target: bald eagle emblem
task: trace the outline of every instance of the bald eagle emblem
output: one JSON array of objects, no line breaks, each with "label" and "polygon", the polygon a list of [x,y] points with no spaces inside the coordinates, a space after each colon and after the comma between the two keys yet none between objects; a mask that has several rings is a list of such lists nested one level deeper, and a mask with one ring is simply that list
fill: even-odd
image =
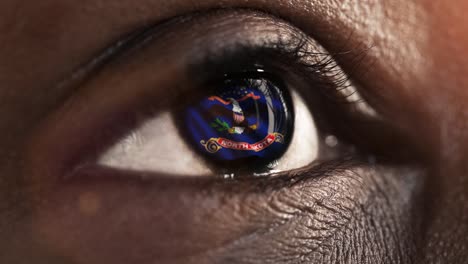
[{"label": "bald eagle emblem", "polygon": [[[257,115],[258,109],[256,102],[254,102],[256,109],[255,113],[249,112],[242,108],[241,103],[249,99],[256,101],[261,98],[253,93],[250,93],[239,99],[235,99],[231,97],[226,99],[216,96],[210,96],[207,100],[220,102],[212,106],[209,110],[210,115],[216,116],[216,119],[209,125],[219,132],[226,132],[230,134],[248,134],[256,131],[259,126],[259,119]],[[250,125],[248,121],[253,119],[257,121]],[[224,120],[230,121],[231,125]]]},{"label": "bald eagle emblem", "polygon": [[266,128],[260,129],[260,119],[259,106],[257,101],[262,98],[256,95],[252,92],[248,93],[244,93],[242,97],[236,99],[231,96],[211,96],[207,98],[210,106],[205,113],[205,118],[211,119],[210,127],[221,133],[225,133],[225,135],[244,140],[240,141],[222,137],[214,137],[207,140],[201,140],[200,142],[209,153],[215,153],[223,148],[244,151],[251,151],[258,152],[264,150],[275,142],[283,143],[284,139],[282,134],[274,132],[265,134],[260,140],[252,143],[244,141],[250,138],[257,138],[261,134],[266,132]]}]

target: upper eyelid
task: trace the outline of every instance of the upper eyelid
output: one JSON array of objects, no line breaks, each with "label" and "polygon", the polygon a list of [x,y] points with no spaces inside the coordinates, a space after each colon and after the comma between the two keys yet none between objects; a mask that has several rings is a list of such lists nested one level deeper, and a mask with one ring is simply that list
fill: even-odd
[{"label": "upper eyelid", "polygon": [[[89,61],[83,64],[75,70],[66,78],[59,82],[58,86],[70,88],[72,91],[68,94],[73,94],[75,88],[93,74],[106,65],[122,59],[125,55],[129,55],[140,47],[150,44],[157,39],[159,35],[168,34],[167,30],[172,26],[179,23],[196,22],[200,17],[219,16],[236,16],[243,15],[248,17],[258,19],[253,23],[263,22],[267,23],[277,31],[281,31],[293,38],[306,44],[312,44],[307,40],[311,37],[292,25],[290,21],[286,21],[262,10],[245,8],[236,8],[234,9],[216,9],[199,12],[173,17],[153,25],[144,26],[124,35],[106,48],[99,52]],[[349,50],[348,51],[330,54],[331,57],[336,55],[352,53]],[[300,46],[301,44],[296,43],[290,46],[293,49]],[[273,40],[272,43],[280,43],[280,40]],[[282,35],[277,32],[277,36]]]},{"label": "upper eyelid", "polygon": [[[300,30],[287,22],[268,14],[246,10],[223,10],[204,13],[199,13],[184,17],[178,17],[155,26],[146,27],[133,33],[109,47],[99,56],[83,68],[88,74],[76,74],[83,79],[89,78],[101,68],[109,73],[121,67],[128,68],[128,62],[133,61],[135,67],[139,68],[139,59],[151,61],[154,53],[164,55],[173,51],[163,50],[165,48],[173,49],[172,44],[178,41],[177,34],[181,34],[181,38],[190,42],[180,54],[175,53],[171,56],[182,56],[185,64],[190,64],[207,71],[206,62],[212,58],[223,57],[222,63],[226,62],[225,52],[235,46],[248,46],[271,50],[276,53],[281,51],[303,58],[295,58],[298,62],[305,63],[304,58],[316,60],[301,68],[314,67],[326,60],[334,61],[333,55],[328,53],[320,44]],[[216,43],[216,38],[223,37],[233,32],[238,32],[238,38],[224,38]],[[199,34],[194,34],[193,28],[201,29],[205,34],[195,31]],[[215,48],[207,48],[215,39]],[[341,71],[340,67],[335,63],[332,67]],[[247,25],[252,27],[244,31]],[[223,26],[216,25],[220,21]],[[225,25],[233,25],[231,29]],[[224,32],[227,28],[232,32]],[[213,33],[211,37],[206,33]],[[156,56],[154,60],[160,60]],[[160,69],[154,68],[154,72]],[[192,72],[192,76],[197,76]]]},{"label": "upper eyelid", "polygon": [[[126,59],[130,58],[137,53],[139,49],[148,46],[152,46],[153,43],[159,41],[158,37],[168,34],[176,24],[185,23],[198,20],[202,17],[205,19],[217,15],[221,17],[228,15],[233,16],[243,15],[251,18],[253,17],[257,18],[257,23],[261,21],[267,22],[276,29],[281,28],[291,36],[292,35],[297,39],[306,39],[305,35],[286,22],[263,11],[240,8],[227,10],[219,9],[179,16],[164,21],[156,24],[143,27],[126,34],[99,52],[88,61],[84,63],[57,84],[60,90],[68,91],[60,101],[67,101],[73,96],[82,85],[97,73],[111,65],[120,62],[125,63]],[[279,41],[270,41],[276,43]],[[205,59],[204,56],[200,61]]]},{"label": "upper eyelid", "polygon": [[[141,37],[133,34],[125,40],[115,44],[76,72],[69,81],[61,84],[72,86],[67,98],[63,98],[62,102],[39,126],[36,135],[31,139],[34,143],[30,149],[40,148],[49,150],[48,159],[56,166],[53,170],[62,170],[85,152],[100,136],[96,135],[96,131],[103,130],[109,131],[112,120],[119,117],[122,112],[134,112],[140,107],[147,107],[140,101],[151,99],[157,98],[158,94],[164,92],[154,87],[164,75],[161,71],[169,71],[175,69],[176,65],[169,69],[166,64],[162,69],[162,56],[166,56],[165,60],[172,59],[183,60],[175,63],[187,63],[187,54],[182,54],[184,58],[179,58],[177,53],[182,47],[173,47],[172,42],[164,42],[164,33],[160,33],[161,38],[154,38],[154,34],[142,41]],[[50,142],[50,138],[65,138],[80,133],[80,141]],[[178,32],[187,32],[188,28],[172,27],[174,23],[166,28],[166,33],[173,36]],[[225,13],[206,19],[205,24],[225,18]],[[262,25],[268,20],[259,18],[257,22]],[[277,22],[270,17],[271,26],[277,26]],[[199,53],[199,50],[184,51],[183,53]],[[120,89],[117,100],[113,99],[116,95],[115,89]],[[263,35],[272,35],[273,32],[262,32]],[[191,43],[185,43],[188,49],[192,48]],[[64,153],[64,149],[70,149],[72,153]],[[193,36],[182,35],[187,40]],[[250,37],[257,37],[257,34],[250,33]],[[214,38],[214,36],[197,36],[202,38],[210,37]],[[208,18],[200,13],[200,18]],[[60,161],[60,164],[55,164],[54,160]],[[81,120],[76,123],[72,120]],[[198,26],[204,27],[200,22]],[[163,49],[165,47],[173,50]],[[164,87],[160,82],[159,86]],[[148,96],[149,91],[152,95]],[[145,79],[141,80],[144,75]]]},{"label": "upper eyelid", "polygon": [[[241,14],[248,12],[250,16],[254,15],[263,20],[269,18],[268,22],[276,25],[278,27],[297,33],[297,29],[291,30],[292,26],[287,25],[286,21],[282,21],[263,11],[240,8],[238,9],[231,9],[228,11],[222,9],[179,16],[171,18],[157,24],[144,26],[124,35],[104,49],[96,53],[96,55],[73,71],[70,75],[59,83],[59,86],[65,86],[83,79],[94,71],[115,60],[119,59],[120,56],[147,44],[157,38],[159,35],[168,33],[164,31],[169,27],[175,24],[194,20],[199,16],[203,16],[225,12],[231,15],[238,13]],[[305,37],[300,34],[296,34],[296,37]],[[278,20],[275,24],[272,19]]]},{"label": "upper eyelid", "polygon": [[[297,39],[314,38],[314,29],[309,25],[304,29],[305,25],[288,16],[277,17],[276,14],[269,13],[268,10],[247,8],[234,7],[229,9],[211,9],[185,14],[175,16],[153,24],[146,24],[137,28],[130,32],[123,35],[104,49],[96,53],[96,55],[76,69],[57,84],[59,90],[65,91],[64,95],[60,98],[60,101],[65,101],[74,95],[81,86],[85,82],[91,78],[98,72],[107,65],[120,61],[125,61],[125,58],[131,56],[133,51],[137,51],[139,47],[145,46],[145,44],[151,44],[158,35],[167,33],[164,29],[169,29],[173,25],[181,22],[196,21],[201,17],[232,14],[232,16],[245,15],[257,17],[259,21],[263,20],[273,25],[276,29],[281,28],[289,34],[294,34]],[[343,48],[351,46],[347,44],[339,48],[340,52],[330,53],[331,57],[345,55],[344,62],[349,63],[349,53],[356,53],[361,54],[366,51],[360,47],[355,50],[343,50]],[[324,33],[327,34],[327,26],[320,24],[316,31],[317,35]],[[347,37],[353,42],[351,36]],[[320,21],[320,16],[316,18]]]},{"label": "upper eyelid", "polygon": [[[248,31],[244,30],[245,24],[237,23],[243,17],[238,13],[230,18],[236,18],[229,25],[226,16],[230,11],[210,16],[199,14],[196,25],[182,26],[185,21],[170,22],[161,32],[157,29],[147,28],[126,40],[111,47],[98,63],[94,63],[90,68],[97,69],[83,78],[85,82],[57,113],[52,116],[51,121],[60,125],[44,126],[51,131],[43,130],[37,137],[48,134],[42,138],[63,138],[80,133],[80,142],[70,141],[67,145],[62,142],[52,143],[39,140],[37,146],[46,145],[45,149],[51,149],[50,160],[64,160],[68,162],[75,163],[76,156],[81,157],[98,139],[106,142],[98,142],[100,150],[92,149],[96,152],[102,151],[103,145],[108,144],[103,133],[95,133],[100,130],[112,130],[113,136],[123,137],[123,131],[116,131],[115,126],[122,126],[113,122],[123,114],[141,112],[150,105],[160,109],[166,106],[158,100],[156,104],[155,100],[173,89],[164,89],[181,81],[181,78],[164,79],[164,74],[174,70],[179,75],[187,70],[188,64],[193,63],[198,65],[205,60],[208,45],[221,36],[226,36],[222,28],[205,26],[221,20],[225,26],[231,26],[239,31],[239,37],[228,39],[220,39],[215,48],[219,51],[230,45],[251,45],[259,47],[266,44],[274,50],[281,43],[285,44],[292,43],[291,47],[298,47],[298,43],[303,43],[305,34],[287,23],[270,16],[263,17],[257,13]],[[306,42],[312,50],[327,52],[320,45],[312,40]],[[204,35],[191,30],[194,26],[214,34]],[[72,156],[63,153],[63,149],[77,149]],[[192,41],[194,37],[200,42],[194,47]],[[251,17],[251,13],[244,13],[245,18]],[[175,47],[174,42],[180,41],[181,45]],[[80,124],[71,120],[81,120]],[[126,132],[134,127],[126,127]],[[116,100],[108,97],[117,96]],[[163,64],[169,61],[172,65]],[[122,89],[117,94],[116,89]],[[101,102],[104,97],[106,102]]]}]

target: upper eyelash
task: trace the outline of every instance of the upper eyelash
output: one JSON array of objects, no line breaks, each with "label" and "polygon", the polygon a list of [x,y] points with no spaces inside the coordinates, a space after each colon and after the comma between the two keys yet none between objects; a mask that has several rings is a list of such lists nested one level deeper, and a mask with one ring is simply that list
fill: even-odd
[{"label": "upper eyelash", "polygon": [[[354,74],[348,74],[343,71],[338,63],[336,62],[340,56],[345,55],[354,54],[353,58],[351,58],[356,69],[364,58],[368,50],[349,50],[345,52],[335,53],[316,52],[308,50],[307,45],[308,41],[307,36],[303,36],[296,47],[290,50],[289,55],[292,57],[309,73],[318,73],[318,77],[323,76],[330,77],[333,82],[333,86],[328,86],[342,95],[344,100],[337,102],[346,103],[359,103],[359,101],[351,101],[347,99],[358,92],[353,86],[353,83],[351,77]],[[312,57],[319,58],[318,62],[308,63],[306,59]],[[336,95],[329,98],[332,99],[337,100]],[[320,82],[320,77],[314,81],[316,82]]]},{"label": "upper eyelash", "polygon": [[[234,48],[236,57],[249,57],[261,56],[262,52],[282,57],[286,60],[293,62],[296,66],[294,70],[301,71],[308,77],[311,86],[321,86],[317,90],[329,100],[337,104],[351,106],[358,112],[367,116],[374,117],[379,115],[364,101],[350,79],[350,75],[344,72],[336,61],[339,56],[344,55],[354,54],[354,64],[358,65],[369,49],[358,49],[335,53],[319,52],[310,47],[311,38],[287,23],[284,24],[278,23],[278,27],[286,27],[291,28],[291,39],[285,40],[281,35],[263,46],[250,47],[248,43]],[[135,51],[151,42],[151,40],[164,33],[167,28],[174,24],[194,18],[196,14],[170,19],[157,25],[147,26],[129,34],[103,51],[100,55],[74,72],[69,79],[64,80],[60,85],[77,85],[91,73],[110,63],[120,60],[130,55]],[[210,66],[213,72],[220,69],[219,64],[225,64],[232,50],[226,50],[219,55],[208,54],[200,61],[193,64],[199,69],[203,69],[204,73],[194,75],[207,79],[206,72],[210,72]],[[74,93],[73,87],[68,94],[68,97]],[[310,58],[315,58],[311,63]],[[256,67],[252,63],[250,67]]]},{"label": "upper eyelash", "polygon": [[[358,103],[346,100],[347,97],[358,92],[354,89],[350,90],[349,79],[348,75],[340,70],[336,70],[340,67],[336,62],[336,57],[346,54],[356,54],[355,59],[355,64],[359,64],[368,49],[353,49],[333,54],[329,53],[312,51],[307,48],[309,40],[307,35],[295,32],[296,42],[290,42],[282,41],[280,35],[270,48],[276,52],[280,52],[294,61],[309,73],[333,76],[334,83],[328,88],[333,87],[335,91],[340,92],[340,90],[344,100],[336,102],[343,103]],[[190,15],[175,17],[162,22],[157,25],[151,25],[143,27],[126,35],[119,40],[102,51],[95,58],[79,67],[67,78],[61,81],[57,86],[76,86],[90,73],[120,58],[122,54],[128,55],[134,50],[136,50],[148,43],[159,35],[164,33],[164,29],[176,23],[193,19],[199,13],[194,13]],[[304,58],[318,57],[322,60],[312,63],[308,63]],[[337,100],[337,96],[330,96],[328,99]],[[212,10],[207,13],[214,13],[223,10]],[[343,90],[348,90],[348,95],[342,93]],[[251,10],[255,12],[264,13],[263,11],[255,10]],[[320,80],[316,77],[315,81],[316,85]],[[250,49],[244,46],[244,52]],[[206,58],[206,63],[211,59]],[[72,94],[74,89],[70,89]],[[271,16],[269,13],[265,15]]]},{"label": "upper eyelash", "polygon": [[[309,72],[316,73],[318,78],[314,78],[314,83],[320,85],[326,89],[322,89],[323,94],[333,101],[338,104],[344,104],[352,107],[360,113],[372,118],[380,118],[377,112],[370,106],[367,103],[361,95],[355,84],[350,76],[354,76],[356,73],[345,73],[337,62],[340,56],[352,54],[355,56],[349,58],[355,66],[353,71],[363,70],[361,64],[367,53],[371,49],[358,49],[332,54],[312,52],[305,48],[305,44],[301,44],[301,46],[296,49],[295,58],[300,62],[299,64]],[[320,61],[315,63],[308,63],[303,59],[311,56],[321,57]],[[331,77],[332,83],[327,85],[328,80],[323,83],[319,83],[322,81],[320,76]]]},{"label": "upper eyelash", "polygon": [[[308,46],[309,41],[308,36],[302,35],[297,35],[298,39],[293,42],[285,42],[280,39],[262,47],[251,47],[247,45],[238,45],[238,46],[214,55],[208,55],[200,62],[194,64],[194,76],[198,76],[203,81],[214,76],[222,76],[224,72],[249,72],[249,67],[253,69],[257,67],[267,67],[268,61],[265,62],[264,58],[278,57],[288,62],[292,62],[295,66],[292,70],[300,72],[309,77],[310,84],[313,86],[320,86],[320,92],[333,102],[339,104],[352,105],[359,110],[367,115],[372,116],[376,115],[375,111],[367,105],[355,87],[349,75],[344,72],[336,61],[337,56],[344,54],[357,53],[354,60],[357,66],[364,56],[367,50],[355,51],[351,51],[344,53],[328,54],[330,53],[312,51]],[[313,58],[313,62],[309,61]]]},{"label": "upper eyelash", "polygon": [[[351,87],[340,80],[349,80],[348,76],[344,71],[340,71],[339,64],[334,61],[334,58],[339,57],[342,53],[333,54],[329,54],[325,52],[315,52],[307,48],[307,36],[300,34],[294,34],[296,41],[290,42],[283,42],[279,39],[262,48],[275,53],[279,53],[288,58],[288,61],[293,61],[298,65],[297,69],[301,69],[309,75],[315,73],[315,77],[318,77],[328,72],[332,77],[335,72],[337,77],[334,85],[329,83],[324,83],[323,88],[329,88],[330,92],[337,91]],[[81,68],[74,75],[79,77],[88,75],[87,73],[92,71],[114,61],[125,57],[120,55],[128,55],[128,52],[133,50],[147,43],[155,35],[150,35],[154,32],[153,28],[146,28],[136,33],[132,34],[105,50],[103,53]],[[257,48],[253,48],[246,45],[238,51],[256,52],[260,49],[257,44]],[[322,59],[312,63],[307,63],[307,58],[315,56]],[[318,84],[321,78],[310,78]],[[334,97],[330,94],[330,98],[335,100],[340,97]],[[363,52],[366,50],[356,50],[356,53]],[[349,104],[345,100],[340,103]],[[204,64],[197,64],[197,68]]]}]

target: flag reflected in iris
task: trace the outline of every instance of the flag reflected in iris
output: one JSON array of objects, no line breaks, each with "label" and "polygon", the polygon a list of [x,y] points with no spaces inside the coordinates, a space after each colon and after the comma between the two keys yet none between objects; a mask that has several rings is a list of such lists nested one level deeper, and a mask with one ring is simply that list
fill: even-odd
[{"label": "flag reflected in iris", "polygon": [[194,104],[190,105],[184,112],[186,133],[194,147],[207,158],[214,161],[249,161],[261,163],[268,163],[280,157],[286,150],[293,131],[293,115],[289,95],[277,85],[264,78],[244,79],[227,79],[215,89],[213,93],[203,98]]}]

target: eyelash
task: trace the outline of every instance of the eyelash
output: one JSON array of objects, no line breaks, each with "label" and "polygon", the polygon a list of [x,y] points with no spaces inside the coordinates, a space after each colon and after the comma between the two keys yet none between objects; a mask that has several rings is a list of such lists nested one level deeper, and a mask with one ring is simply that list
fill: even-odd
[{"label": "eyelash", "polygon": [[[189,71],[191,76],[196,76],[195,81],[195,87],[206,87],[207,82],[215,81],[221,77],[227,72],[238,74],[249,74],[259,67],[267,73],[267,78],[274,79],[280,76],[288,75],[292,73],[308,86],[298,92],[305,96],[311,107],[312,112],[317,113],[316,118],[322,128],[332,134],[337,132],[332,130],[327,117],[328,113],[323,113],[325,108],[341,113],[343,119],[349,113],[352,109],[365,102],[348,100],[350,96],[358,92],[352,85],[347,75],[334,60],[333,56],[325,53],[309,52],[305,47],[306,40],[301,40],[295,46],[280,42],[273,47],[255,47],[241,46],[226,50],[215,56],[208,56],[201,62],[194,65]],[[312,57],[321,59],[315,62],[306,62]]]},{"label": "eyelash", "polygon": [[[261,43],[240,42],[234,45],[218,45],[216,52],[204,50],[199,52],[192,52],[196,56],[186,59],[190,63],[186,71],[187,76],[191,76],[193,82],[190,87],[201,88],[210,80],[215,80],[226,73],[248,72],[259,66],[263,67],[267,72],[272,72],[278,76],[289,75],[294,75],[294,79],[300,79],[305,86],[298,91],[305,97],[313,112],[317,127],[325,134],[336,135],[336,137],[342,139],[346,146],[361,146],[358,150],[374,155],[386,152],[373,151],[372,142],[356,143],[357,139],[371,133],[378,133],[378,131],[371,130],[361,133],[368,128],[367,123],[359,128],[359,122],[364,121],[374,124],[379,123],[364,117],[362,112],[353,110],[360,102],[349,101],[349,95],[357,92],[349,80],[348,76],[335,61],[340,54],[331,55],[324,52],[316,52],[310,47],[308,37],[294,30],[293,37],[287,41],[283,41],[281,34],[274,40],[265,41]],[[118,65],[125,64],[125,60],[131,57],[130,55],[148,47],[157,34],[153,29],[146,29],[134,34],[110,48],[101,56],[82,69],[82,73],[74,76],[82,76],[85,72],[103,68],[109,64]],[[142,115],[147,118],[154,116],[157,111],[154,106],[144,101],[131,103],[138,106],[133,109],[126,109],[130,112],[122,119],[130,119],[129,125],[114,125],[107,127],[103,124],[98,125],[106,130],[98,137],[104,137],[105,143],[100,142],[98,146],[93,146],[91,152],[92,158],[110,144],[104,133],[110,133],[112,138],[120,136],[124,129],[128,132],[136,122],[135,117]],[[359,156],[351,148],[347,148],[348,152],[342,152],[356,159],[366,156]],[[174,97],[181,96],[172,89],[168,89],[165,93],[172,93]],[[73,155],[84,156],[81,152],[90,150],[81,150]],[[73,156],[71,163],[76,163]],[[354,134],[349,132],[356,130]],[[342,151],[341,148],[334,151]]]},{"label": "eyelash", "polygon": [[[191,71],[193,76],[198,76],[197,84],[201,87],[205,80],[209,80],[223,75],[224,72],[242,72],[259,66],[279,75],[293,73],[301,78],[308,86],[299,91],[308,101],[317,126],[322,132],[322,136],[329,135],[337,136],[343,144],[343,148],[335,149],[333,153],[340,152],[345,159],[360,160],[364,162],[398,162],[416,158],[417,154],[405,135],[375,112],[360,96],[358,91],[348,74],[344,71],[336,61],[343,53],[337,54],[331,54],[309,51],[307,47],[307,40],[303,37],[293,45],[279,41],[273,46],[258,47],[240,46],[226,50],[215,56],[208,56]],[[360,63],[368,50],[347,51],[347,59],[353,61],[357,67],[364,67]],[[356,54],[351,59],[349,54]],[[307,62],[313,57],[314,62]],[[351,97],[358,97],[357,101]],[[361,68],[360,72],[366,69]]]}]

